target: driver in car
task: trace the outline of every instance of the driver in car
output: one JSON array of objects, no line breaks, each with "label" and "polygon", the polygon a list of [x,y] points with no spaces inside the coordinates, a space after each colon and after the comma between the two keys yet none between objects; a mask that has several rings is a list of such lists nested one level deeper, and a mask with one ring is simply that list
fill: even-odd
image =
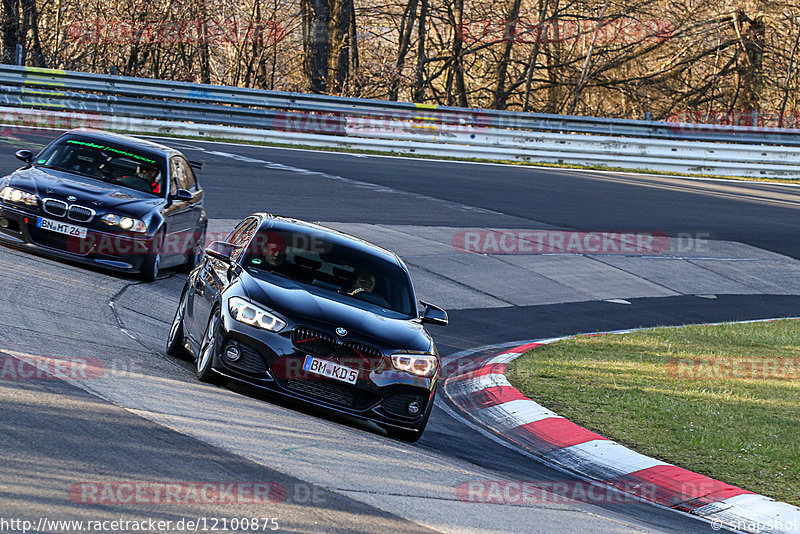
[{"label": "driver in car", "polygon": [[367,272],[359,272],[353,283],[353,288],[347,293],[351,296],[357,296],[358,299],[387,308],[389,304],[385,296],[380,293],[375,293],[376,285],[376,278],[374,274]]},{"label": "driver in car", "polygon": [[351,295],[355,295],[362,292],[371,293],[375,290],[376,280],[374,275],[370,273],[359,273],[354,282],[353,289],[348,293]]},{"label": "driver in car", "polygon": [[161,189],[160,171],[156,168],[151,166],[139,165],[136,169],[135,173],[131,175],[127,175],[120,177],[117,181],[127,186],[141,190],[142,186],[141,182],[145,182],[149,185],[150,191],[154,194],[160,195],[162,190]]},{"label": "driver in car", "polygon": [[148,182],[150,184],[151,190],[154,194],[161,194],[161,182],[159,178],[159,171],[156,167],[142,166],[137,167],[137,176]]},{"label": "driver in car", "polygon": [[264,247],[263,260],[269,265],[274,268],[282,267],[286,260],[286,248],[282,238],[279,235],[275,238],[271,238]]}]

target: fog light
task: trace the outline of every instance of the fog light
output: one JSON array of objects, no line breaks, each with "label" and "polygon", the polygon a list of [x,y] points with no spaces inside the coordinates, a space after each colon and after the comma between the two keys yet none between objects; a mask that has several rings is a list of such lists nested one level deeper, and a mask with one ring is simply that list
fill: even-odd
[{"label": "fog light", "polygon": [[415,401],[411,401],[408,405],[407,409],[409,414],[413,415],[417,415],[420,411],[421,407],[419,402]]},{"label": "fog light", "polygon": [[229,360],[234,361],[238,360],[241,354],[239,348],[235,346],[231,345],[227,347],[225,353],[225,357]]},{"label": "fog light", "polygon": [[0,217],[0,227],[5,228],[7,228],[9,225],[9,220],[3,217]]}]

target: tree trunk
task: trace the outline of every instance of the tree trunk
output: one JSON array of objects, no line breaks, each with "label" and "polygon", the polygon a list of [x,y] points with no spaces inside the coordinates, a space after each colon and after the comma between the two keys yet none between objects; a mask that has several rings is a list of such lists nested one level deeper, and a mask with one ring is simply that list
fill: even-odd
[{"label": "tree trunk", "polygon": [[343,94],[347,92],[350,75],[349,71],[351,50],[351,31],[350,27],[354,8],[352,0],[336,0],[332,16],[331,35],[330,41],[332,54],[333,54],[331,68],[333,72],[334,83],[333,92],[337,94]]},{"label": "tree trunk", "polygon": [[[559,106],[558,103],[560,99],[560,83],[558,75],[561,68],[560,63],[561,54],[560,51],[561,44],[559,43],[560,35],[558,20],[560,13],[560,9],[559,0],[554,0],[552,12],[552,19],[547,23],[553,25],[552,32],[552,42],[544,41],[545,64],[548,78],[547,93],[547,102],[542,112],[549,113],[556,113]],[[549,29],[546,23],[541,30],[549,35]]]},{"label": "tree trunk", "polygon": [[426,27],[428,4],[428,0],[420,0],[420,11],[418,23],[417,64],[415,85],[413,98],[414,102],[423,102],[425,91],[424,82],[424,72],[426,53],[425,45]]},{"label": "tree trunk", "polygon": [[501,58],[498,64],[495,77],[495,89],[491,108],[501,110],[506,109],[508,94],[505,88],[508,68],[514,43],[516,31],[516,26],[518,22],[521,0],[513,0],[508,12],[505,22],[505,27],[507,30],[505,33],[505,42]]},{"label": "tree trunk", "polygon": [[786,79],[783,96],[780,109],[779,118],[779,123],[777,126],[780,128],[784,127],[785,113],[787,104],[791,90],[791,83],[795,68],[795,56],[797,51],[800,46],[800,31],[798,31],[792,48],[788,66]]},{"label": "tree trunk", "polygon": [[302,0],[301,4],[303,23],[304,53],[304,69],[310,91],[314,93],[325,93],[327,89],[328,41],[328,27],[330,15],[330,8],[328,0]]},{"label": "tree trunk", "polygon": [[3,0],[2,29],[2,63],[9,64],[14,64],[16,61],[16,50],[17,44],[21,44],[19,10],[19,0]]},{"label": "tree trunk", "polygon": [[355,8],[351,9],[350,35],[351,55],[351,64],[352,66],[350,75],[351,83],[350,82],[352,96],[357,97],[361,97],[361,81],[359,75],[359,56],[357,32]]},{"label": "tree trunk", "polygon": [[400,31],[400,43],[399,41],[394,75],[390,82],[389,93],[389,100],[397,100],[399,92],[400,80],[401,79],[407,53],[410,46],[410,41],[416,15],[417,0],[409,0],[406,6],[401,20]]},{"label": "tree trunk", "polygon": [[202,0],[200,4],[200,8],[202,31],[198,44],[199,63],[201,83],[206,84],[210,84],[210,60],[208,32],[208,14],[206,0]]},{"label": "tree trunk", "polygon": [[759,14],[752,19],[748,18],[742,10],[738,14],[739,28],[743,22],[749,23],[747,30],[741,34],[741,38],[745,61],[742,69],[741,80],[742,89],[741,93],[742,109],[748,111],[757,111],[761,109],[761,101],[764,85],[763,63],[765,43],[765,26],[763,16]]},{"label": "tree trunk", "polygon": [[31,43],[29,54],[26,54],[29,60],[27,63],[36,67],[45,67],[46,64],[40,41],[39,30],[39,21],[38,10],[36,4],[36,0],[22,0],[23,20],[23,30],[21,33],[23,42],[30,31]]},{"label": "tree trunk", "polygon": [[[453,4],[453,12],[452,19],[454,24],[452,52],[453,57],[452,64],[452,76],[455,86],[455,101],[459,107],[468,107],[468,103],[464,76],[463,43],[462,39],[463,35],[463,0],[455,0]],[[448,95],[449,101],[452,95]]]},{"label": "tree trunk", "polygon": [[576,84],[572,106],[571,107],[569,113],[574,114],[578,104],[580,96],[586,82],[588,71],[590,67],[599,31],[605,20],[605,14],[610,0],[605,0],[597,25],[593,34],[592,41],[587,54],[581,73],[579,80]]}]

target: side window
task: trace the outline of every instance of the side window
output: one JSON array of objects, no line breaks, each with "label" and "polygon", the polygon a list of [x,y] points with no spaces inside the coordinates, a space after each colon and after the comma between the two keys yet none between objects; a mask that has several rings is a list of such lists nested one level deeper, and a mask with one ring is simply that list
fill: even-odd
[{"label": "side window", "polygon": [[254,219],[247,219],[244,223],[237,228],[228,238],[228,242],[232,243],[238,246],[240,248],[235,249],[231,257],[233,261],[238,261],[241,256],[244,252],[250,240],[256,232],[258,225],[257,221]]},{"label": "side window", "polygon": [[171,184],[171,193],[174,194],[177,190],[177,188],[193,191],[197,191],[197,183],[191,167],[185,159],[178,156],[171,158],[170,167],[172,177]]},{"label": "side window", "polygon": [[184,183],[185,185],[184,189],[186,189],[193,192],[198,190],[197,182],[192,168],[188,161],[183,158],[179,157],[179,163],[183,168]]},{"label": "side window", "polygon": [[177,193],[177,189],[182,187],[181,183],[182,179],[182,168],[178,164],[177,158],[173,157],[170,161],[170,195],[174,195]]},{"label": "side window", "polygon": [[239,223],[234,229],[226,238],[226,242],[231,243],[235,243],[237,239],[250,223],[251,223],[252,219],[248,218]]}]

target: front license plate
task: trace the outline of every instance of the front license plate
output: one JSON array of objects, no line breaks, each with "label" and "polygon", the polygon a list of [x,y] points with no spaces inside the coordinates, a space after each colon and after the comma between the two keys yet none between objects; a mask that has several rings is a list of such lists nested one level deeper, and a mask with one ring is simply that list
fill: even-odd
[{"label": "front license plate", "polygon": [[310,356],[306,356],[303,367],[304,370],[310,372],[351,384],[355,384],[358,376],[358,370],[343,366],[330,361],[317,358]]},{"label": "front license plate", "polygon": [[87,234],[87,228],[82,227],[62,222],[52,220],[41,217],[39,217],[37,221],[37,227],[54,232],[81,238],[85,238]]}]

